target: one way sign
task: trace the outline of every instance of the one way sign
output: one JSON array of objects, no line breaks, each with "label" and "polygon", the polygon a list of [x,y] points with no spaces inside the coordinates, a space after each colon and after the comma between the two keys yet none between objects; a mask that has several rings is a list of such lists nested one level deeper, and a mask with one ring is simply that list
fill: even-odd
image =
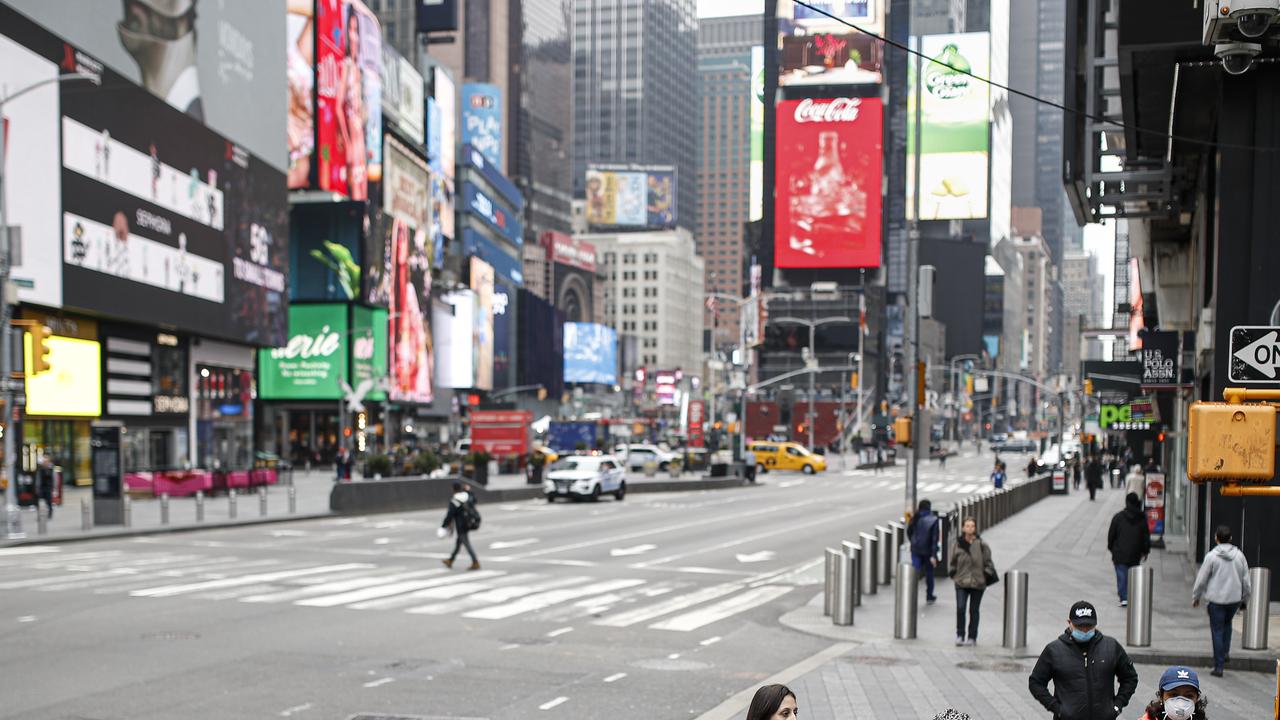
[{"label": "one way sign", "polygon": [[1229,380],[1234,383],[1271,384],[1280,384],[1280,327],[1264,326],[1237,326],[1232,328],[1230,339]]}]

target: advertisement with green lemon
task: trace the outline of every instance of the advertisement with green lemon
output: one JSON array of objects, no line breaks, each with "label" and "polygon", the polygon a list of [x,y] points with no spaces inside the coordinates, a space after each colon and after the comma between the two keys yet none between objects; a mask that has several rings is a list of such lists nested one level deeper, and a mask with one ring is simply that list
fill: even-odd
[{"label": "advertisement with green lemon", "polygon": [[[928,60],[922,62],[923,85],[919,93],[921,106],[920,219],[925,220],[980,219],[987,217],[988,201],[990,98],[989,85],[980,78],[990,77],[990,36],[985,32],[924,36],[919,47]],[[909,71],[911,92],[908,97],[908,157],[907,216],[914,218],[914,156],[916,152],[916,66],[911,62]]]}]

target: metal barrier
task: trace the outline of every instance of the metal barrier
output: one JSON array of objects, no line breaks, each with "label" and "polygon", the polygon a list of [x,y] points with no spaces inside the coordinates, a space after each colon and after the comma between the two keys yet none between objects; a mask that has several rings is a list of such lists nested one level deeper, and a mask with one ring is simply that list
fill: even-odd
[{"label": "metal barrier", "polygon": [[832,614],[837,581],[836,576],[838,569],[838,558],[841,552],[829,547],[825,549],[823,615],[829,618]]},{"label": "metal barrier", "polygon": [[916,571],[913,565],[903,562],[898,569],[895,596],[894,619],[894,639],[915,639],[917,635],[918,611],[918,584]]},{"label": "metal barrier", "polygon": [[862,552],[861,548],[858,544],[851,541],[843,541],[841,545],[841,551],[844,556],[853,560],[854,573],[851,575],[852,583],[850,590],[854,607],[858,607],[862,605],[862,591],[860,579],[860,574]]},{"label": "metal barrier", "polygon": [[896,577],[897,566],[901,562],[902,548],[906,541],[906,524],[900,521],[894,521],[889,523],[890,528],[894,531],[892,563],[893,571]]},{"label": "metal barrier", "polygon": [[48,522],[49,518],[47,514],[41,512],[38,503],[34,510],[35,512],[37,535],[41,536],[46,535],[48,531]]},{"label": "metal barrier", "polygon": [[892,569],[897,560],[893,553],[894,549],[893,544],[894,535],[893,530],[885,526],[876,526],[875,530],[878,554],[877,559],[877,580],[880,585],[888,585],[891,581]]},{"label": "metal barrier", "polygon": [[1242,647],[1247,650],[1266,650],[1268,646],[1269,616],[1269,588],[1271,580],[1271,572],[1268,568],[1256,567],[1249,570],[1251,590],[1244,612],[1244,627],[1242,637]]},{"label": "metal barrier", "polygon": [[1005,573],[1003,639],[1003,647],[1014,650],[1025,648],[1027,644],[1028,602],[1029,576],[1024,570],[1010,570]]},{"label": "metal barrier", "polygon": [[160,495],[160,521],[161,525],[168,525],[170,521],[170,499],[168,494],[165,493]]},{"label": "metal barrier", "polygon": [[261,517],[266,517],[268,513],[268,509],[267,490],[265,486],[259,486],[258,490],[259,502],[259,511]]},{"label": "metal barrier", "polygon": [[92,508],[87,498],[82,498],[81,503],[81,523],[82,531],[88,531],[92,529],[93,525]]},{"label": "metal barrier", "polygon": [[1131,647],[1149,647],[1151,643],[1152,617],[1152,599],[1154,579],[1153,569],[1149,566],[1140,565],[1128,568],[1128,607],[1126,644]]},{"label": "metal barrier", "polygon": [[945,576],[949,574],[950,549],[954,542],[955,527],[954,513],[941,513],[939,517],[939,543],[941,554],[936,570],[937,573]]},{"label": "metal barrier", "polygon": [[296,487],[291,484],[288,487],[288,510],[289,514],[295,514],[297,507]]},{"label": "metal barrier", "polygon": [[235,489],[228,489],[229,515],[229,519],[237,519],[237,493]]},{"label": "metal barrier", "polygon": [[857,577],[858,573],[857,556],[851,557],[842,553],[837,553],[835,560],[837,564],[836,580],[837,584],[837,591],[833,608],[832,619],[834,625],[846,626],[854,624],[854,593],[858,582]]},{"label": "metal barrier", "polygon": [[195,496],[196,508],[195,518],[197,523],[202,523],[205,518],[205,496],[203,491],[197,491]]},{"label": "metal barrier", "polygon": [[878,542],[876,536],[868,533],[859,533],[861,547],[859,579],[863,597],[877,593],[878,577]]},{"label": "metal barrier", "polygon": [[132,498],[125,494],[122,498],[122,524],[124,528],[130,528],[132,524]]}]

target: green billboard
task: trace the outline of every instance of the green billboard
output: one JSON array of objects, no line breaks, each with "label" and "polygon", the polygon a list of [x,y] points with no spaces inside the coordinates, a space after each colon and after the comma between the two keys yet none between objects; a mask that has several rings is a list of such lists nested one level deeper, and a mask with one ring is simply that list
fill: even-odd
[{"label": "green billboard", "polygon": [[373,380],[374,386],[364,397],[369,400],[381,401],[386,399],[385,384],[388,364],[387,353],[388,311],[384,309],[372,309],[356,305],[352,311],[352,349],[351,386],[357,389],[364,380]]},{"label": "green billboard", "polygon": [[340,400],[344,395],[339,380],[348,378],[348,339],[347,304],[296,304],[289,307],[288,341],[284,347],[259,350],[259,396],[266,400]]}]

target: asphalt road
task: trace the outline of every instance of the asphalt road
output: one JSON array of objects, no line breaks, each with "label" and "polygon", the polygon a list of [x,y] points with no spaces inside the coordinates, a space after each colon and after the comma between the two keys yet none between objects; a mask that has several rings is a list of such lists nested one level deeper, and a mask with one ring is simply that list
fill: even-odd
[{"label": "asphalt road", "polygon": [[[624,501],[549,504],[539,501],[482,506],[484,528],[471,536],[484,568],[477,572],[440,564],[452,542],[435,538],[443,514],[437,511],[321,520],[151,537],[0,549],[0,718],[345,718],[362,714],[444,719],[586,717],[616,720],[695,717],[732,695],[829,647],[832,642],[781,628],[776,618],[807,601],[819,590],[821,550],[903,510],[903,468],[847,472],[838,467],[820,476],[770,472],[759,486],[728,490],[631,496]],[[986,488],[990,454],[922,465],[921,495],[943,504]]]}]

